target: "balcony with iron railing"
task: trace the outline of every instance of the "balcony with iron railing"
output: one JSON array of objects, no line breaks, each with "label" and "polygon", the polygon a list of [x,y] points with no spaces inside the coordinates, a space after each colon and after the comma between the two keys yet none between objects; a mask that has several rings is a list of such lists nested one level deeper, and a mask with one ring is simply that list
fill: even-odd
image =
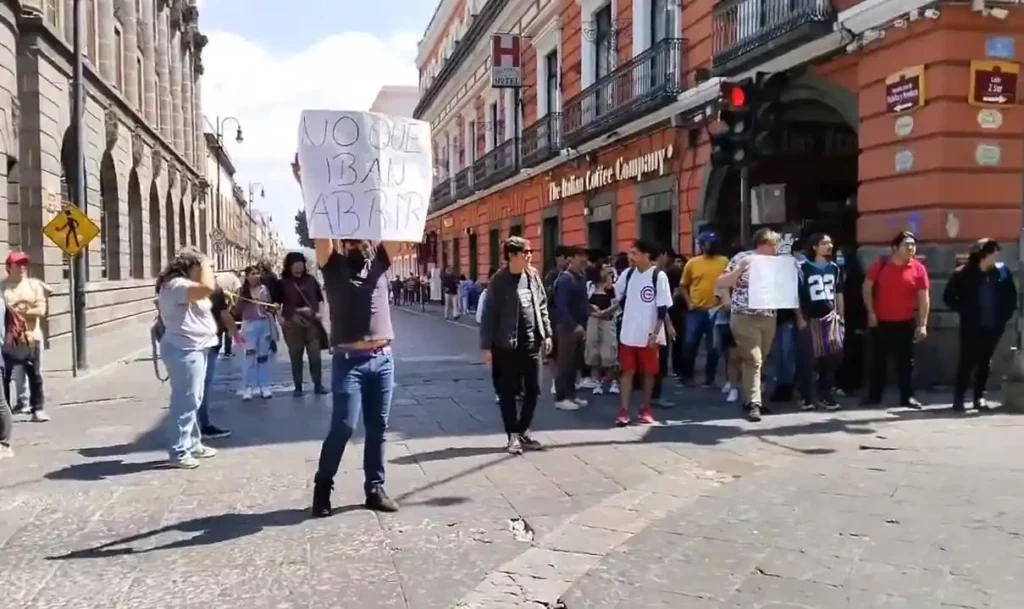
[{"label": "balcony with iron railing", "polygon": [[450,205],[455,201],[454,197],[452,183],[452,179],[448,178],[436,184],[431,193],[431,199],[428,208],[428,213],[439,211]]},{"label": "balcony with iron railing", "polygon": [[712,22],[712,71],[715,76],[736,74],[790,51],[799,46],[832,33],[836,19],[836,13],[830,0],[722,0],[716,4]]},{"label": "balcony with iron railing", "polygon": [[473,167],[467,167],[456,173],[454,180],[455,198],[456,200],[465,198],[472,194],[475,190],[473,171]]},{"label": "balcony with iron railing", "polygon": [[629,122],[671,103],[685,88],[683,61],[685,39],[663,39],[612,72],[601,78],[565,103],[561,117],[562,134],[560,146],[565,147],[574,147],[588,140],[611,131]]},{"label": "balcony with iron railing", "polygon": [[522,131],[521,167],[533,167],[558,155],[560,151],[561,129],[561,113],[549,113]]},{"label": "balcony with iron railing", "polygon": [[474,163],[473,168],[474,185],[477,190],[485,189],[514,176],[519,171],[519,164],[516,159],[518,139],[513,138],[505,141],[498,145]]}]

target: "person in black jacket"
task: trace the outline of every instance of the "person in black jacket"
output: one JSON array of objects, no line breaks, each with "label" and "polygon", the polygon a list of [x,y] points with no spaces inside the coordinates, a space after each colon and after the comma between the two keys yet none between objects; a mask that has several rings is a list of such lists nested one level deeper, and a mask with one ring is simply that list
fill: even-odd
[{"label": "person in black jacket", "polygon": [[991,358],[1017,305],[1017,292],[1012,274],[1006,266],[998,260],[1001,248],[996,240],[985,238],[978,241],[971,249],[967,263],[953,273],[944,292],[944,300],[948,307],[958,313],[960,323],[959,358],[954,389],[953,410],[965,411],[964,400],[968,385],[973,372],[973,406],[981,411],[988,408],[984,395],[989,374]]},{"label": "person in black jacket", "polygon": [[[511,454],[520,454],[524,448],[534,450],[541,449],[540,443],[531,437],[529,430],[539,397],[539,373],[541,352],[549,353],[552,346],[552,330],[549,318],[545,290],[540,276],[530,265],[532,251],[529,242],[521,237],[513,236],[504,243],[503,252],[507,265],[493,276],[488,287],[488,294],[481,318],[479,333],[484,362],[489,362],[496,368],[499,379],[499,401],[505,430],[508,437],[507,451]],[[517,413],[517,396],[522,389],[522,409]]]}]

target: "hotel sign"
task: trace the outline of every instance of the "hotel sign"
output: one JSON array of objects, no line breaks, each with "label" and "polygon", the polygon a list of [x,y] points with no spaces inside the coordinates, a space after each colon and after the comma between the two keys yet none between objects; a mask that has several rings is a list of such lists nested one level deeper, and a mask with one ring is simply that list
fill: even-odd
[{"label": "hotel sign", "polygon": [[557,200],[582,194],[618,182],[629,180],[641,181],[649,177],[665,175],[669,159],[673,157],[674,147],[670,145],[667,147],[651,151],[632,158],[620,158],[611,166],[600,165],[587,171],[585,174],[567,177],[549,183],[549,200]]}]

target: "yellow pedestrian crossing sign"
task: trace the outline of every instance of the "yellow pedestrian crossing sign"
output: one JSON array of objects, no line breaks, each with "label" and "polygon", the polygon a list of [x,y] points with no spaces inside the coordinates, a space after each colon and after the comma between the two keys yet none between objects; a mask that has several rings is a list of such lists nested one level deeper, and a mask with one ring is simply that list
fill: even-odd
[{"label": "yellow pedestrian crossing sign", "polygon": [[69,257],[74,257],[86,248],[90,242],[101,234],[98,226],[76,206],[67,203],[61,210],[43,229],[44,234]]}]

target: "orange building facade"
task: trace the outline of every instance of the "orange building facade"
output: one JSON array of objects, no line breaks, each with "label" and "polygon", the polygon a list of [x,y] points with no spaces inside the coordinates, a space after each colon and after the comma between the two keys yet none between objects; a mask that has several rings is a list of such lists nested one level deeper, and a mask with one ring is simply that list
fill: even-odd
[{"label": "orange building facade", "polygon": [[[907,228],[916,231],[935,284],[933,325],[940,335],[957,325],[952,314],[942,310],[941,291],[957,257],[978,237],[994,237],[1004,244],[1004,256],[1016,267],[1024,190],[1024,119],[1017,103],[1018,48],[1024,54],[1024,7],[988,3],[987,7],[908,0],[688,0],[488,0],[443,0],[420,46],[421,96],[415,115],[434,124],[436,181],[427,228],[432,260],[480,278],[500,261],[497,244],[511,234],[522,234],[532,241],[536,260],[549,265],[554,244],[581,245],[616,253],[641,236],[690,254],[696,231],[707,225],[731,236],[738,219],[739,187],[735,172],[710,166],[709,134],[721,127],[705,110],[723,81],[736,81],[758,72],[787,73],[785,142],[776,158],[764,160],[752,173],[751,186],[784,187],[768,222],[785,231],[827,230],[865,262],[877,258],[893,234]],[[490,89],[490,37],[497,32],[522,36],[521,104],[510,91]]]}]

